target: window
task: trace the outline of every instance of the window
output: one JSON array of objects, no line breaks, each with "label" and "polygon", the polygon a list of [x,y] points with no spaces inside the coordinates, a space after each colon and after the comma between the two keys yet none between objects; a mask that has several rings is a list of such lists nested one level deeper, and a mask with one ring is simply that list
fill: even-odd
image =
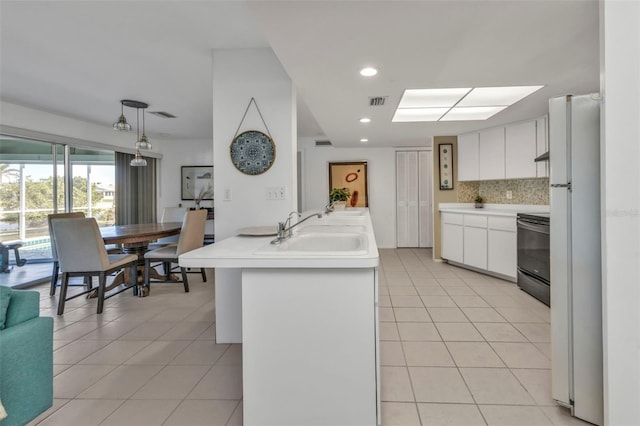
[{"label": "window", "polygon": [[[101,225],[113,225],[115,221],[115,153],[111,151],[65,145],[0,135],[0,241],[23,240],[21,255],[32,263],[40,261],[50,261],[51,256],[47,220],[47,215],[54,212],[81,211],[86,215],[95,217]],[[65,163],[69,165],[69,170],[65,170]],[[66,194],[72,195],[66,200]]]}]

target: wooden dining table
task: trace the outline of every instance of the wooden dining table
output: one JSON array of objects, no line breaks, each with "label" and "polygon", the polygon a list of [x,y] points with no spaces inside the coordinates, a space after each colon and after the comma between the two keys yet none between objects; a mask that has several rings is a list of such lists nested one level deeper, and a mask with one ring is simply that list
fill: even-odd
[{"label": "wooden dining table", "polygon": [[[109,226],[100,228],[100,232],[105,245],[115,244],[122,245],[123,252],[127,254],[136,254],[138,257],[138,274],[137,279],[139,284],[144,283],[144,255],[148,249],[149,243],[157,239],[180,234],[182,226],[182,222],[168,222],[164,223],[134,224]],[[128,270],[124,270],[117,275],[107,289],[109,290],[129,281],[128,278]],[[152,278],[162,279],[163,277],[152,267],[150,273]],[[144,290],[137,295],[144,297],[149,292]]]}]

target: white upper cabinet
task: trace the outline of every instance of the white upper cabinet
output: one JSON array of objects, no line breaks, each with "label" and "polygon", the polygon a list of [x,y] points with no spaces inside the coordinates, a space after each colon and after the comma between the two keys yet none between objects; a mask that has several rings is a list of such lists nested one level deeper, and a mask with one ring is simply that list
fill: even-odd
[{"label": "white upper cabinet", "polygon": [[[536,120],[536,156],[539,156],[549,151],[548,136],[547,138],[548,133],[547,116],[540,118]],[[549,161],[541,161],[536,163],[537,173],[537,177],[549,177]]]},{"label": "white upper cabinet", "polygon": [[474,181],[479,180],[479,133],[471,133],[458,136],[458,165],[457,175],[459,181]]},{"label": "white upper cabinet", "polygon": [[505,132],[504,127],[499,127],[481,131],[479,134],[479,180],[486,180],[505,179]]},{"label": "white upper cabinet", "polygon": [[537,177],[537,168],[534,160],[537,155],[536,141],[536,120],[526,122],[506,127],[505,133],[506,135],[505,152],[506,166],[506,178],[533,178]]},{"label": "white upper cabinet", "polygon": [[536,157],[548,151],[547,125],[547,116],[538,119],[511,125],[492,128],[458,136],[458,181],[510,179],[548,177],[548,162],[534,162]]}]

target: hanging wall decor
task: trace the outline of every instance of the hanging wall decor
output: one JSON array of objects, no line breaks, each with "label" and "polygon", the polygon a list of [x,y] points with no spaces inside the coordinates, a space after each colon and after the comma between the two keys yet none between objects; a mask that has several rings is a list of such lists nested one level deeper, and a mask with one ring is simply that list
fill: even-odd
[{"label": "hanging wall decor", "polygon": [[439,144],[439,168],[440,186],[440,190],[454,190],[453,177],[454,179],[453,170],[453,157],[452,153],[453,149],[453,144]]},{"label": "hanging wall decor", "polygon": [[[276,148],[265,121],[254,98],[251,98],[236,132],[230,146],[230,152],[231,160],[235,167],[244,174],[253,175],[258,175],[266,172],[273,164],[275,160]],[[238,133],[246,117],[248,110],[253,102],[258,112],[268,134],[255,130],[246,131]]]}]

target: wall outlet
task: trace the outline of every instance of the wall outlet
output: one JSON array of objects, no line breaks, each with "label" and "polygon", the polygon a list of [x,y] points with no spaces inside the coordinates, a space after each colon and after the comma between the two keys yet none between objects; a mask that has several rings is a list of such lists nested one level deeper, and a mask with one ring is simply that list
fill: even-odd
[{"label": "wall outlet", "polygon": [[226,187],[224,190],[224,201],[231,201],[232,199],[232,191],[230,187]]},{"label": "wall outlet", "polygon": [[506,198],[510,200],[513,198],[513,195],[511,190],[507,190],[509,191],[506,191]]}]

